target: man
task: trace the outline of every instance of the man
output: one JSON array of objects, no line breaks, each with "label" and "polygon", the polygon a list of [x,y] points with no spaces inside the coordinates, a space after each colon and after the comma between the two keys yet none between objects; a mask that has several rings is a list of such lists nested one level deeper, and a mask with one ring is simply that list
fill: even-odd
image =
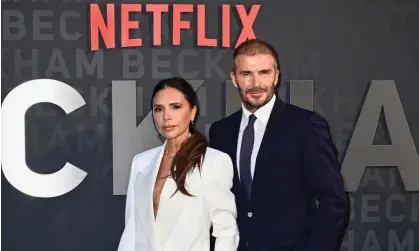
[{"label": "man", "polygon": [[347,214],[347,202],[336,149],[331,139],[327,122],[319,114],[283,102],[276,95],[276,89],[280,80],[280,71],[278,57],[273,47],[264,41],[254,39],[244,42],[234,51],[231,78],[234,86],[238,89],[242,102],[242,109],[212,125],[209,132],[210,146],[229,154],[235,166],[234,184],[232,189],[236,197],[240,238],[239,251],[333,251],[337,248],[340,236]]}]

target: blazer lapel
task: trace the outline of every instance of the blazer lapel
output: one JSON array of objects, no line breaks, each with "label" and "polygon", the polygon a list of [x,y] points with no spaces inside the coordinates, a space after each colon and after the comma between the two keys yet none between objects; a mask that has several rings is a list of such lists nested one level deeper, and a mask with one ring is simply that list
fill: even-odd
[{"label": "blazer lapel", "polygon": [[[156,222],[157,228],[157,233],[158,239],[163,246],[166,241],[171,233],[175,228],[183,212],[184,207],[188,204],[188,200],[192,198],[183,194],[179,191],[175,194],[173,193],[177,190],[177,186],[173,178],[168,177],[163,188],[158,209]],[[197,181],[199,177],[199,170],[195,169],[192,173],[188,174],[185,182],[185,186],[189,193],[196,196],[194,193]]]},{"label": "blazer lapel", "polygon": [[155,232],[155,225],[153,205],[153,192],[155,183],[161,160],[165,146],[165,142],[159,152],[155,156],[151,162],[149,167],[143,169],[143,172],[138,172],[136,179],[136,183],[135,190],[137,194],[136,197],[136,208],[138,208],[138,213],[140,220],[142,226],[145,234],[153,250],[157,250],[158,243]]},{"label": "blazer lapel", "polygon": [[252,186],[252,198],[256,198],[253,196],[256,189],[260,182],[264,182],[258,178],[260,174],[264,168],[268,167],[273,155],[272,155],[271,151],[275,150],[275,145],[278,140],[277,134],[280,130],[281,122],[283,120],[284,116],[285,105],[281,99],[277,97],[268,122],[261,144],[256,160],[255,167],[253,182]]}]

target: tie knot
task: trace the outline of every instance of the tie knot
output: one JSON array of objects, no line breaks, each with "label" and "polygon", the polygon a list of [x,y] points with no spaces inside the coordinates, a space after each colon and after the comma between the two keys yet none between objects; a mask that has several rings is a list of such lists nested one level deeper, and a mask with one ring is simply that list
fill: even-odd
[{"label": "tie knot", "polygon": [[248,125],[252,125],[255,121],[257,118],[254,114],[252,114],[249,116],[249,120]]}]

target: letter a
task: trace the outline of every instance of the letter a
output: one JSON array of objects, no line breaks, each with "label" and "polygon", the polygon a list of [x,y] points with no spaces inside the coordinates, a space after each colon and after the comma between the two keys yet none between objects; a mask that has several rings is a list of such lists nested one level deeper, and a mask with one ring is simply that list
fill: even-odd
[{"label": "letter a", "polygon": [[[359,185],[366,167],[397,167],[401,175],[405,187],[407,191],[419,191],[419,158],[396,87],[395,82],[391,80],[372,81],[361,111],[342,165],[342,172],[347,186],[347,190],[351,192],[357,191]],[[382,107],[384,112],[389,134],[392,144],[390,145],[373,145],[373,142]]]}]

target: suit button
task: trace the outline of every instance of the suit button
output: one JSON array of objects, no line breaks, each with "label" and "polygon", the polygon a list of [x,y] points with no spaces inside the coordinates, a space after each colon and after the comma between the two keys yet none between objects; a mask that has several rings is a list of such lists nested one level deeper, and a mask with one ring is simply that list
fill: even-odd
[{"label": "suit button", "polygon": [[252,212],[248,212],[247,216],[250,218],[253,216]]}]

